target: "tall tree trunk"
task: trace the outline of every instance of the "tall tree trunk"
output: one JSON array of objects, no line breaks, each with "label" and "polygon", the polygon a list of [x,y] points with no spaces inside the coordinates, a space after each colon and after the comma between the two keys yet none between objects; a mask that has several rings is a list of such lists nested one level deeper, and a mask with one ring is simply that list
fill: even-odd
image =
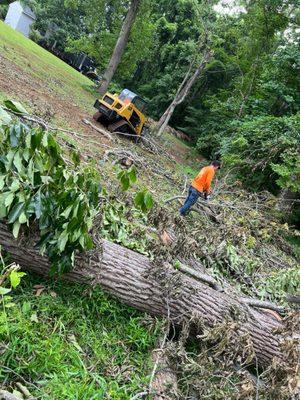
[{"label": "tall tree trunk", "polygon": [[124,51],[128,41],[131,29],[136,17],[141,0],[132,0],[127,14],[123,24],[116,44],[107,68],[103,76],[102,81],[99,88],[99,92],[101,96],[106,92],[109,85],[120,62]]},{"label": "tall tree trunk", "polygon": [[169,121],[173,114],[175,108],[185,100],[191,88],[194,84],[205,68],[206,65],[212,57],[213,54],[211,50],[206,49],[203,54],[203,58],[200,64],[198,65],[193,74],[191,74],[194,65],[194,61],[192,61],[186,74],[178,89],[176,94],[172,102],[168,107],[159,120],[156,126],[158,137],[162,134],[167,126]]},{"label": "tall tree trunk", "polygon": [[[105,240],[99,240],[92,251],[79,255],[76,260],[76,267],[69,273],[63,276],[66,280],[94,285],[98,284],[107,292],[113,295],[126,304],[153,315],[169,317],[172,322],[179,325],[187,321],[194,321],[194,330],[196,334],[201,334],[201,326],[205,325],[206,329],[214,326],[228,320],[234,328],[237,342],[244,336],[252,346],[258,363],[262,366],[270,365],[274,356],[281,357],[279,342],[280,337],[272,331],[282,325],[268,313],[251,308],[241,301],[235,294],[218,291],[195,278],[169,265],[155,265],[145,256]],[[11,260],[28,269],[47,276],[49,272],[49,263],[47,258],[40,255],[28,237],[16,241],[5,223],[0,222],[0,246],[11,254]]]}]

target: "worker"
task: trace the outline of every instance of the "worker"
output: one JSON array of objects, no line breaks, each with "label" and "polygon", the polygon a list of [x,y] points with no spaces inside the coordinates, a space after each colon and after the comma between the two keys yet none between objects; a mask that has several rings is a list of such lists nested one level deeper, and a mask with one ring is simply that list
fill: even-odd
[{"label": "worker", "polygon": [[189,189],[189,192],[184,204],[179,211],[182,216],[185,216],[190,209],[197,201],[200,196],[207,200],[208,200],[211,192],[211,184],[215,174],[216,170],[220,169],[221,163],[215,159],[210,165],[203,168],[201,170],[194,180],[193,180]]}]

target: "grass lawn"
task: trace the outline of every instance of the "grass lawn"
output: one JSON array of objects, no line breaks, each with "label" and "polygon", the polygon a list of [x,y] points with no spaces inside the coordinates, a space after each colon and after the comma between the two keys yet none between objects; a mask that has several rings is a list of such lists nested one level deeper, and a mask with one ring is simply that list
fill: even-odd
[{"label": "grass lawn", "polygon": [[[151,368],[151,349],[155,346],[160,325],[159,323],[145,315],[122,305],[97,289],[91,290],[82,286],[56,282],[50,282],[30,274],[22,280],[21,287],[13,291],[10,297],[4,296],[5,313],[0,311],[0,387],[15,389],[15,382],[22,382],[36,399],[56,400],[128,399],[147,385]],[[46,287],[40,295],[33,286],[37,284]]]},{"label": "grass lawn", "polygon": [[32,99],[38,90],[39,98],[49,102],[52,107],[55,107],[55,100],[58,102],[65,102],[89,112],[93,110],[93,105],[96,95],[95,89],[93,87],[93,82],[64,62],[29,39],[0,21],[0,61],[1,59],[0,99],[12,95],[17,95],[19,100],[21,100],[31,107]]}]

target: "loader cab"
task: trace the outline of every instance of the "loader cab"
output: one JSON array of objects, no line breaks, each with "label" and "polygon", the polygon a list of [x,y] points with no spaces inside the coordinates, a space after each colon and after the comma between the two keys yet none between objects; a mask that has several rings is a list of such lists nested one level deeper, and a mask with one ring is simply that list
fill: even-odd
[{"label": "loader cab", "polygon": [[117,98],[124,104],[124,115],[129,123],[132,125],[136,132],[136,133],[141,134],[141,131],[145,122],[144,111],[146,108],[146,103],[143,99],[133,92],[127,89],[124,89]]},{"label": "loader cab", "polygon": [[147,103],[140,97],[133,92],[127,89],[125,89],[120,93],[121,94],[117,97],[126,104],[133,104],[139,111],[144,112],[146,108]]}]

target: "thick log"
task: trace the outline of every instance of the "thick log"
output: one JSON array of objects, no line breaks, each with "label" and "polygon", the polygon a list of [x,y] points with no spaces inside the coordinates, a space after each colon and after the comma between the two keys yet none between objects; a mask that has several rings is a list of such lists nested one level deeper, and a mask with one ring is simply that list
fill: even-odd
[{"label": "thick log", "polygon": [[[169,316],[173,323],[180,324],[188,320],[199,321],[208,328],[228,320],[236,322],[236,339],[249,334],[249,339],[255,353],[257,363],[262,366],[269,366],[274,356],[281,358],[279,346],[279,337],[272,331],[280,326],[280,322],[268,314],[251,308],[233,295],[218,291],[202,282],[168,265],[155,265],[145,256],[105,240],[98,241],[93,251],[80,255],[76,260],[76,268],[63,277],[69,281],[99,285],[107,292],[113,295],[126,304],[144,312],[159,316]],[[49,272],[49,263],[46,257],[40,255],[28,238],[16,241],[5,223],[0,222],[0,245],[11,254],[11,259],[25,268],[47,276]],[[196,324],[196,334],[201,334],[201,328]]]}]

